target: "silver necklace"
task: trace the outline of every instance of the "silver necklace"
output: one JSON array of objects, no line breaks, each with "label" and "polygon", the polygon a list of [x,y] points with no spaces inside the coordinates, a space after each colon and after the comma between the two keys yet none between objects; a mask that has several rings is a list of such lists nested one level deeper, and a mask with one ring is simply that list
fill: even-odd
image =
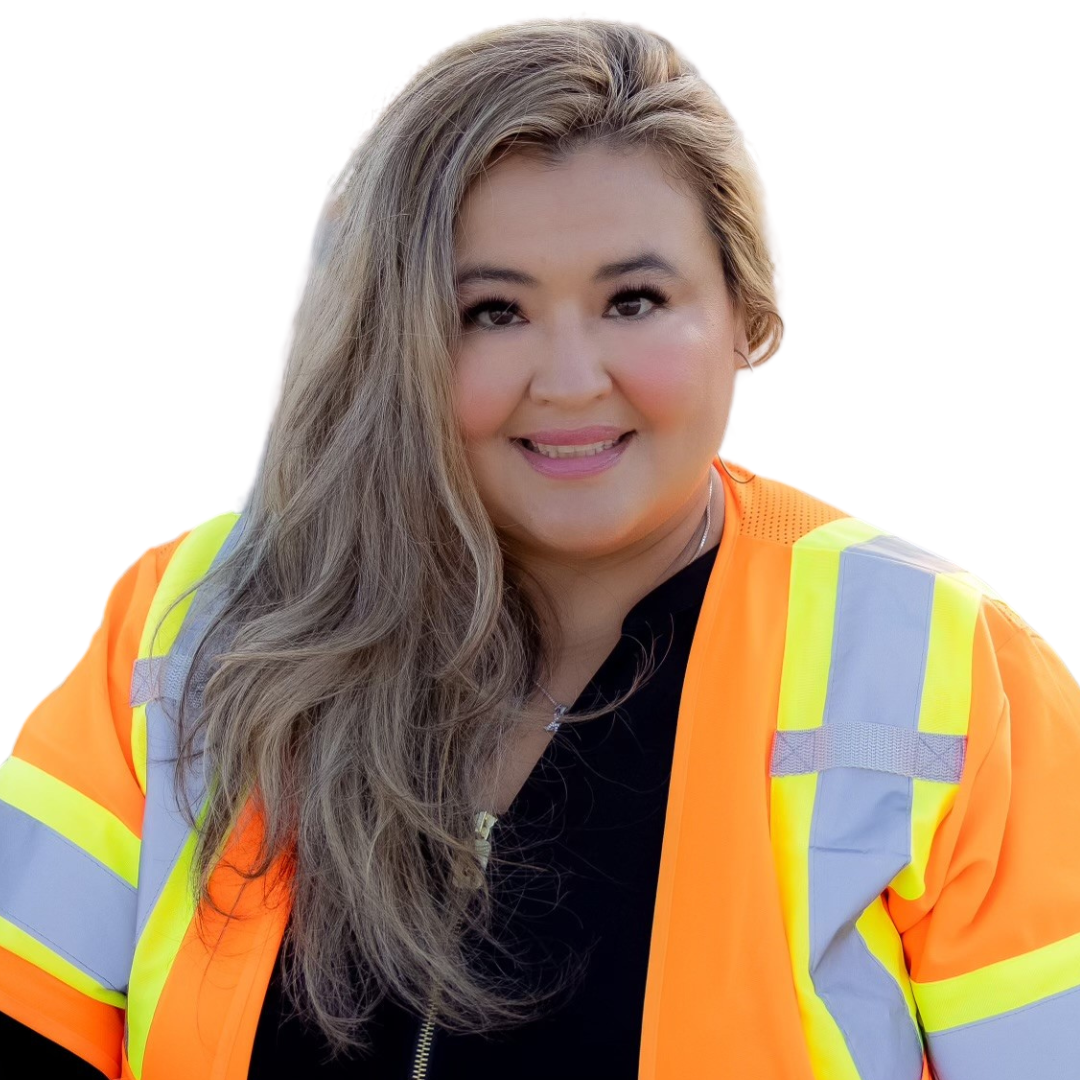
[{"label": "silver necklace", "polygon": [[[711,505],[715,470],[710,465],[709,480],[709,491],[704,519],[705,525],[703,533],[696,552],[687,565],[700,555],[704,547],[711,528]],[[536,682],[535,684],[554,706],[553,719],[545,725],[544,730],[553,733],[557,731],[561,725],[562,718],[571,707],[556,701],[543,686]]]}]

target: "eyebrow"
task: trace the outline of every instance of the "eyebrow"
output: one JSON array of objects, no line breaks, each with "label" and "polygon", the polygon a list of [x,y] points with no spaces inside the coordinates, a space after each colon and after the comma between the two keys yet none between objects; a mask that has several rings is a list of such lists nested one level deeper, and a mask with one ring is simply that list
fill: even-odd
[{"label": "eyebrow", "polygon": [[[593,277],[595,283],[613,279],[628,273],[651,270],[673,279],[681,280],[682,276],[670,262],[655,252],[647,251],[625,259],[607,263],[599,267]],[[531,287],[539,286],[539,281],[530,275],[516,269],[480,264],[463,269],[455,278],[456,287],[460,289],[473,282],[503,282]]]}]

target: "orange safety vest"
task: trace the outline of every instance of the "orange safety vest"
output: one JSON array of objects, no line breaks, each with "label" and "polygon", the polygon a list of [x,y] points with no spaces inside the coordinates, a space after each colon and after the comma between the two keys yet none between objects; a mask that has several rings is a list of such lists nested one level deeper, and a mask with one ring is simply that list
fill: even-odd
[{"label": "orange safety vest", "polygon": [[[789,486],[732,465],[740,484],[724,475],[725,527],[695,632],[680,705],[651,940],[640,1053],[639,1080],[734,1076],[777,1080],[1064,1079],[1080,1075],[1080,689],[1054,650],[988,587],[961,568]],[[172,785],[169,708],[189,664],[188,649],[214,602],[202,589],[174,610],[157,642],[169,655],[149,657],[149,636],[169,602],[197,580],[237,533],[238,515],[225,514],[142,556],[113,589],[102,628],[73,674],[30,716],[0,777],[0,1008],[108,1073],[138,1080],[245,1080],[263,999],[288,916],[287,886],[273,875],[244,889],[236,872],[256,850],[261,822],[253,811],[239,825],[210,884],[217,903],[235,919],[195,910],[188,874],[194,836],[177,812]],[[186,794],[195,809],[204,795],[195,785]]]}]

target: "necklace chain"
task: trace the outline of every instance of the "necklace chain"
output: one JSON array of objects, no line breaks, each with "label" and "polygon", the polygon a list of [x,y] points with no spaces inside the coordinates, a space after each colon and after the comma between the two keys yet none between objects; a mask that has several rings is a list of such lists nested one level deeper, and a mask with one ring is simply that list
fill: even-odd
[{"label": "necklace chain", "polygon": [[[711,508],[715,470],[710,465],[709,484],[709,493],[704,517],[705,527],[696,552],[686,565],[693,561],[701,554],[711,529]],[[545,726],[544,730],[554,733],[560,728],[562,718],[571,706],[556,701],[546,689],[537,682],[535,684],[554,706],[553,719]]]}]

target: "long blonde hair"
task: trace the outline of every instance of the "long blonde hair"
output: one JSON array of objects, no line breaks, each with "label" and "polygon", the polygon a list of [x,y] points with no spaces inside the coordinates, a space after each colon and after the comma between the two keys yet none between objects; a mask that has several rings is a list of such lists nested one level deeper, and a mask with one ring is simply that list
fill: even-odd
[{"label": "long blonde hair", "polygon": [[[460,869],[476,863],[474,824],[482,782],[506,749],[560,643],[551,601],[502,545],[475,488],[454,414],[451,367],[462,323],[454,288],[454,228],[468,185],[505,154],[532,153],[556,164],[584,144],[651,148],[698,194],[758,364],[777,351],[781,335],[757,176],[735,123],[710,87],[665,38],[636,26],[590,19],[531,21],[478,33],[434,57],[389,105],[342,171],[321,218],[275,415],[244,513],[241,540],[199,585],[216,579],[227,598],[195,652],[213,671],[195,708],[190,678],[181,702],[179,774],[196,763],[212,778],[194,859],[201,900],[217,855],[253,792],[266,824],[262,858],[246,870],[254,877],[287,855],[291,896],[285,987],[291,1000],[336,1048],[366,1047],[365,1024],[383,992],[420,1013],[437,987],[439,1023],[451,1030],[490,1030],[523,1022],[560,989],[496,986],[471,968],[465,941],[470,932],[489,940],[493,902],[486,882],[469,890],[456,886]],[[578,719],[604,715],[631,695],[644,677],[641,669],[629,692]]]}]

